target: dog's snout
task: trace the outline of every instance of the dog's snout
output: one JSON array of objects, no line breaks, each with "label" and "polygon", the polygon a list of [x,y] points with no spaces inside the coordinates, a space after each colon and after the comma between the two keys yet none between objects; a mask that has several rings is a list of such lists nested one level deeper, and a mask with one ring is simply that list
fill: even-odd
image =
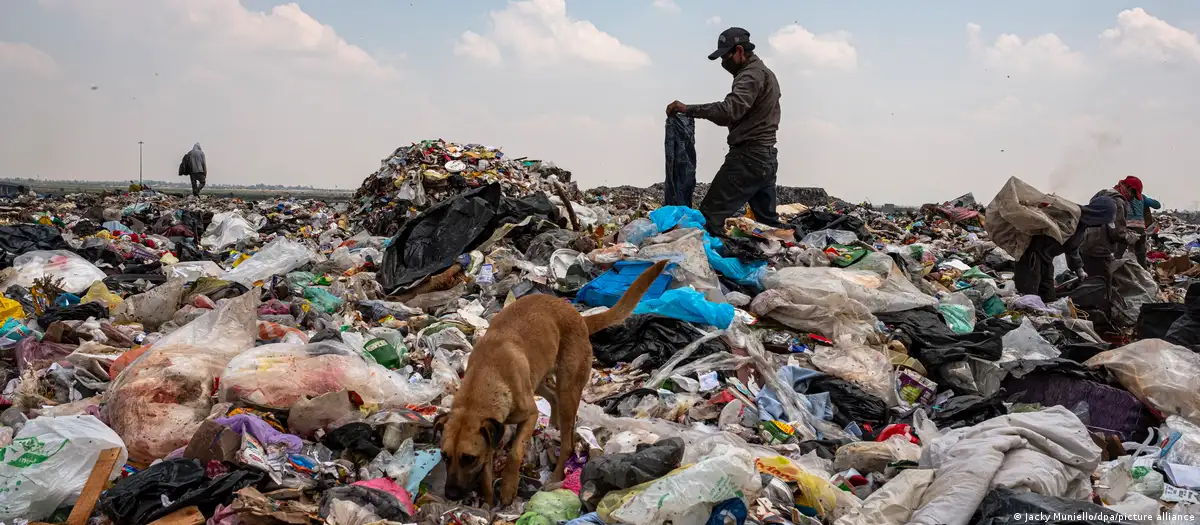
[{"label": "dog's snout", "polygon": [[455,485],[447,484],[445,491],[445,495],[448,499],[456,501],[462,499],[463,495],[461,488]]}]

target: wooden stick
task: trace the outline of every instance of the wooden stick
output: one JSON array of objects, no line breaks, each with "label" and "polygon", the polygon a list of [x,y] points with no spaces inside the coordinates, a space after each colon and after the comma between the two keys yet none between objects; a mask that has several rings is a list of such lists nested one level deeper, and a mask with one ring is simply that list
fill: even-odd
[{"label": "wooden stick", "polygon": [[80,495],[67,520],[67,525],[86,525],[96,507],[97,501],[105,486],[120,455],[121,448],[110,448],[101,452],[88,478]]}]

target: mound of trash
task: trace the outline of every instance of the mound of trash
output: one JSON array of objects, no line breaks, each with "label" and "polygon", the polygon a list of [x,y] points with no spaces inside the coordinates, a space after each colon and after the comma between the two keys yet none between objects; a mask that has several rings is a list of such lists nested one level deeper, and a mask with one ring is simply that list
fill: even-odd
[{"label": "mound of trash", "polygon": [[[722,523],[929,524],[1010,523],[1013,516],[1070,515],[1085,523],[1187,521],[1200,510],[1200,227],[1164,213],[1149,243],[1149,270],[1128,257],[1114,262],[1114,296],[1099,302],[1093,278],[1080,280],[1060,259],[1053,270],[1061,299],[1050,303],[1015,292],[1013,255],[1027,244],[1031,225],[1068,229],[1074,204],[1053,196],[1015,198],[1036,191],[1015,178],[985,209],[969,195],[899,212],[841,202],[816,189],[780,190],[781,229],[736,215],[713,237],[697,209],[661,206],[661,188],[574,188],[568,171],[484,147],[437,140],[398,148],[350,201],[183,199],[155,192],[0,199],[0,372],[6,385],[0,397],[0,519],[74,523],[367,524],[485,525]],[[534,293],[556,297],[589,314],[612,306],[642,270],[663,258],[672,262],[626,321],[592,335],[594,361],[574,429],[555,429],[546,400],[520,470],[517,502],[502,508],[481,500],[479,490],[451,501],[436,418],[447,413],[476,345],[505,305]],[[550,483],[562,432],[576,433],[563,482]]]}]

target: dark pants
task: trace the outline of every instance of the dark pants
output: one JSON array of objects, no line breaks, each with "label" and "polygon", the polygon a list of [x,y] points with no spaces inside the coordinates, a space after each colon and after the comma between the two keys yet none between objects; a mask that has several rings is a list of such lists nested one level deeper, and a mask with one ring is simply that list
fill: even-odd
[{"label": "dark pants", "polygon": [[1014,282],[1017,291],[1022,295],[1038,295],[1044,302],[1049,303],[1057,300],[1057,295],[1055,290],[1053,257],[1046,251],[1053,244],[1059,244],[1051,238],[1043,235],[1037,235],[1031,240],[1030,244],[1016,264]]},{"label": "dark pants", "polygon": [[697,155],[695,147],[694,119],[681,113],[667,118],[665,140],[665,154],[666,176],[664,187],[664,206],[680,206],[693,207],[693,199],[696,182],[696,169]]},{"label": "dark pants", "polygon": [[1128,230],[1135,232],[1139,237],[1132,247],[1138,262],[1143,268],[1149,269],[1149,266],[1147,256],[1147,237],[1145,228],[1133,227],[1129,227]]},{"label": "dark pants", "polygon": [[776,188],[778,164],[776,147],[734,147],[728,152],[723,164],[715,176],[709,190],[700,206],[700,210],[706,219],[706,226],[710,233],[717,236],[723,235],[725,220],[733,216],[748,204],[758,222],[771,227],[783,227],[776,211],[777,197]]},{"label": "dark pants", "polygon": [[1113,264],[1116,260],[1114,256],[1098,257],[1082,255],[1083,270],[1090,276],[1098,276],[1103,278],[1105,285],[1107,301],[1111,304],[1113,300],[1115,290],[1112,269]]},{"label": "dark pants", "polygon": [[192,194],[195,196],[199,196],[200,192],[204,187],[206,183],[206,174],[189,174],[192,190]]}]

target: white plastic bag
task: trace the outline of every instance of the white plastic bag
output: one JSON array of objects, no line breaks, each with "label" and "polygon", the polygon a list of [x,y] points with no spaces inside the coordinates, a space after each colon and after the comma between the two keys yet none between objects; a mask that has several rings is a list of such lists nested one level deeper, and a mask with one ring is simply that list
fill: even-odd
[{"label": "white plastic bag", "polygon": [[1058,349],[1043,338],[1032,324],[1029,318],[1025,317],[1017,329],[1012,330],[1004,335],[1002,340],[1003,350],[999,363],[1019,363],[1025,361],[1047,360],[1057,358],[1061,353]]},{"label": "white plastic bag", "polygon": [[201,239],[201,246],[209,249],[218,251],[229,246],[236,245],[239,241],[256,239],[258,235],[256,228],[236,211],[216,213]]},{"label": "white plastic bag", "polygon": [[718,275],[709,264],[703,240],[704,230],[691,228],[674,230],[648,239],[638,253],[639,257],[657,259],[668,258],[678,264],[678,268],[671,271],[674,278],[673,287],[690,286],[705,294],[705,298],[712,302],[725,303],[725,298],[721,291]]},{"label": "white plastic bag", "polygon": [[401,375],[366,360],[346,344],[335,341],[323,341],[318,343],[302,345],[283,343],[263,345],[244,352],[231,360],[221,375],[219,399],[223,402],[244,401],[268,407],[286,409],[299,400],[342,390],[351,390],[359,394],[365,402],[400,405],[428,403],[443,393],[442,387],[432,382],[410,383]]},{"label": "white plastic bag", "polygon": [[3,290],[15,284],[26,288],[33,287],[34,281],[46,275],[63,280],[63,289],[68,292],[82,294],[96,281],[105,279],[106,274],[91,263],[74,253],[64,250],[54,250],[52,251],[33,251],[17,256],[13,261],[13,266],[17,272],[16,276],[3,283]]},{"label": "white plastic bag", "polygon": [[677,470],[657,480],[623,491],[628,498],[610,516],[618,522],[633,525],[657,525],[669,520],[675,522],[691,509],[700,506],[710,507],[715,504],[748,493],[756,493],[761,487],[760,477],[754,465],[754,458],[744,450],[722,446],[715,449],[708,457],[689,467]]},{"label": "white plastic bag", "polygon": [[202,315],[188,324],[157,341],[118,375],[111,384],[104,410],[111,427],[126,441],[132,459],[147,462],[164,457],[176,449],[186,445],[200,424],[209,414],[215,379],[233,356],[254,345],[257,337],[256,312],[261,291],[254,289]]},{"label": "white plastic bag", "polygon": [[309,262],[314,255],[307,247],[302,244],[283,237],[279,237],[269,243],[248,259],[244,261],[235,268],[224,273],[222,279],[238,282],[248,287],[252,287],[256,281],[264,280],[272,276],[285,274]]},{"label": "white plastic bag", "polygon": [[184,261],[170,265],[171,277],[179,277],[184,278],[187,282],[191,282],[195,281],[201,277],[219,277],[224,271],[219,265],[212,261]]},{"label": "white plastic bag", "polygon": [[114,322],[119,323],[140,323],[149,331],[158,330],[161,325],[171,320],[174,315],[179,308],[184,292],[185,278],[174,278],[143,293],[128,297],[119,305],[114,313]]},{"label": "white plastic bag", "polygon": [[92,415],[83,416],[41,417],[28,421],[11,444],[0,451],[0,519],[45,520],[59,507],[73,504],[80,494],[101,452],[111,448],[120,448],[121,452],[107,479],[113,479],[119,475],[128,458],[124,443],[116,433]]}]

